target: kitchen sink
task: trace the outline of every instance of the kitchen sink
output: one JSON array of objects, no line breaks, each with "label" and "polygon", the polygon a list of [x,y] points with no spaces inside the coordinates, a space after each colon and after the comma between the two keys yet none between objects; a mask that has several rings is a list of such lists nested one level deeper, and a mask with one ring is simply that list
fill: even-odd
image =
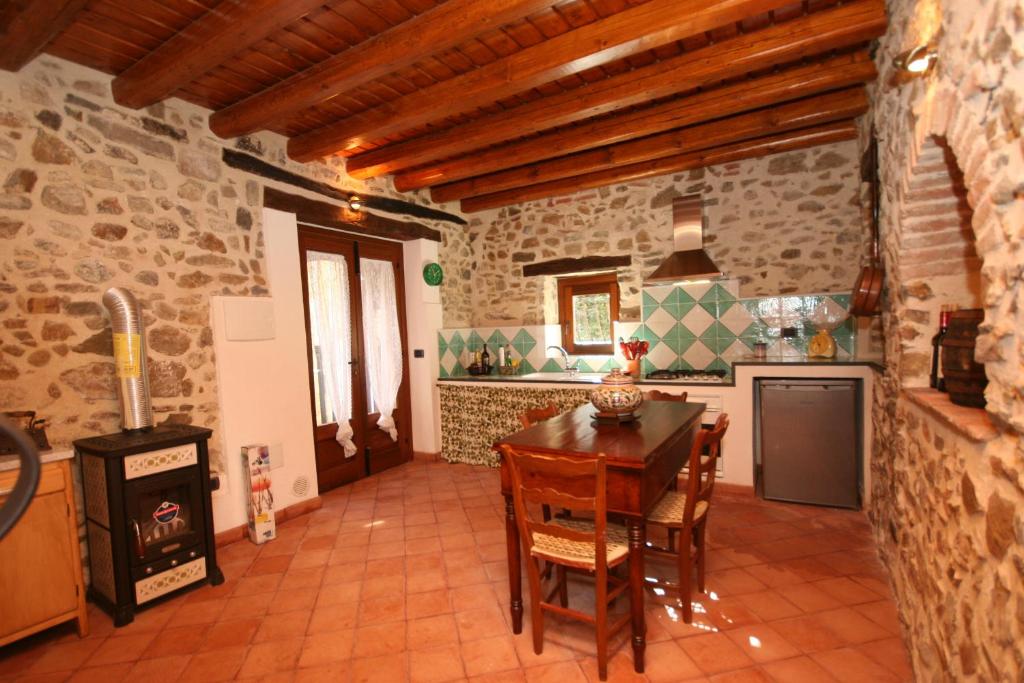
[{"label": "kitchen sink", "polygon": [[556,372],[536,372],[526,374],[519,376],[523,379],[537,381],[551,381],[555,382],[566,381],[573,381],[595,383],[600,383],[601,379],[607,373],[588,373],[582,372],[578,373]]}]

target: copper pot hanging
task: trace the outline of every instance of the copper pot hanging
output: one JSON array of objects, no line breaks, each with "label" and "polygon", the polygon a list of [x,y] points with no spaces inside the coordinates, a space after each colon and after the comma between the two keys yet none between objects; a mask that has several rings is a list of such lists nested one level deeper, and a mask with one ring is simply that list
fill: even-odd
[{"label": "copper pot hanging", "polygon": [[862,268],[853,288],[849,313],[854,316],[869,316],[878,313],[884,277],[884,271],[881,265],[879,250],[879,213],[880,205],[879,190],[877,142],[873,135],[862,166],[862,176],[871,183],[872,242],[870,263]]}]

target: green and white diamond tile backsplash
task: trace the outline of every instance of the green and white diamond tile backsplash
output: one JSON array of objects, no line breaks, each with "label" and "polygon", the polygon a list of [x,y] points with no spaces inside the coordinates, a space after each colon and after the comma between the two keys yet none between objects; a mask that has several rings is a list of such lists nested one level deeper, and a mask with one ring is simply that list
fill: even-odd
[{"label": "green and white diamond tile backsplash", "polygon": [[[801,357],[806,354],[808,341],[818,330],[806,319],[819,307],[840,318],[849,307],[849,294],[820,294],[749,298],[738,298],[738,281],[721,281],[644,288],[642,295],[642,325],[637,335],[650,341],[651,349],[644,363],[645,372],[655,369],[721,369],[729,372],[732,362],[752,356],[754,343],[760,340],[767,342],[769,357]],[[854,348],[854,322],[849,318],[832,333],[837,342],[840,357],[852,355]],[[781,327],[795,327],[796,336],[782,338]]]},{"label": "green and white diamond tile backsplash", "polygon": [[460,328],[440,330],[438,334],[439,356],[440,365],[439,376],[443,378],[464,376],[468,374],[466,369],[473,361],[474,354],[486,345],[493,364],[497,364],[498,356],[498,348],[508,345],[511,349],[513,358],[520,361],[520,374],[538,371],[546,360],[544,350],[548,344],[547,340],[551,327],[557,331],[557,325],[548,326]]},{"label": "green and white diamond tile backsplash", "polygon": [[[846,294],[819,294],[748,298],[738,298],[738,280],[645,287],[642,293],[642,322],[616,322],[614,330],[615,339],[637,337],[649,341],[650,349],[643,362],[643,372],[659,369],[719,369],[731,372],[732,362],[752,356],[754,343],[760,339],[767,343],[769,357],[801,357],[806,354],[807,343],[817,330],[807,319],[818,308],[840,316],[848,309],[850,296]],[[563,364],[560,354],[546,349],[550,345],[562,345],[559,325],[535,325],[531,326],[442,329],[438,336],[440,366],[439,376],[443,378],[464,376],[475,352],[481,350],[486,342],[493,363],[497,362],[498,347],[510,344],[514,358],[520,361],[520,374],[535,372],[562,372]],[[582,372],[608,372],[612,367],[625,367],[625,358],[618,354],[611,356],[570,356]],[[854,321],[849,318],[832,333],[839,348],[839,357],[849,357],[854,351]],[[781,327],[795,327],[796,336],[782,338]]]},{"label": "green and white diamond tile backsplash", "polygon": [[[534,372],[563,372],[563,360],[559,352],[546,350],[550,345],[561,346],[560,325],[535,325],[533,326],[441,329],[438,334],[439,356],[440,365],[439,374],[441,378],[465,376],[476,351],[481,351],[485,341],[493,363],[497,363],[498,346],[510,344],[513,358],[520,361],[519,374],[526,374]],[[625,359],[620,354],[584,356],[570,355],[570,362],[575,362],[581,372],[606,372],[615,367],[625,367]],[[614,332],[616,340],[620,337],[627,339],[635,335],[640,326],[639,322],[615,323]]]}]

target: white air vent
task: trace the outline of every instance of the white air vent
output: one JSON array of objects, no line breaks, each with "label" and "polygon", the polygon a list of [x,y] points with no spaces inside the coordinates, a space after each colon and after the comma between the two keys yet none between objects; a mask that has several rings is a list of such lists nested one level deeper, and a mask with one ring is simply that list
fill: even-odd
[{"label": "white air vent", "polygon": [[310,488],[310,480],[304,475],[300,475],[293,481],[292,490],[293,494],[298,498],[304,498],[308,495]]}]

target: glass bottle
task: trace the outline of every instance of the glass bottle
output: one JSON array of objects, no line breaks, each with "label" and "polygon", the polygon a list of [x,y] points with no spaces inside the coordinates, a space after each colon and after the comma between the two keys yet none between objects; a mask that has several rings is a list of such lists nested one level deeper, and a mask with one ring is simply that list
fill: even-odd
[{"label": "glass bottle", "polygon": [[932,354],[930,380],[930,386],[940,391],[945,391],[945,379],[939,376],[940,370],[940,361],[941,343],[947,331],[949,322],[951,309],[946,305],[942,305],[939,317],[939,330],[933,337],[931,341],[932,347]]}]

